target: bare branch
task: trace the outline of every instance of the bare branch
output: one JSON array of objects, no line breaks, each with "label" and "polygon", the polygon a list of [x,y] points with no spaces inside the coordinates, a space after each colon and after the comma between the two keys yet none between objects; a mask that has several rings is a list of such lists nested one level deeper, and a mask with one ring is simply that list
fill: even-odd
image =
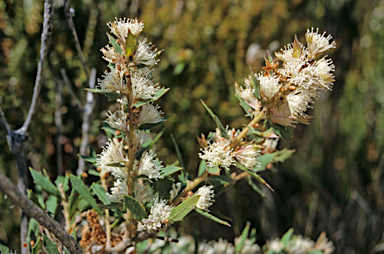
[{"label": "bare branch", "polygon": [[52,233],[53,233],[58,240],[68,249],[70,253],[75,254],[82,254],[82,250],[73,237],[64,230],[61,225],[45,212],[37,206],[29,199],[28,199],[24,193],[20,192],[14,184],[0,171],[0,190],[5,194],[27,214],[38,221],[40,225],[46,228]]},{"label": "bare branch", "polygon": [[[91,116],[94,110],[95,104],[95,102],[94,97],[92,92],[87,92],[87,95],[86,104],[84,108],[83,118],[82,131],[82,140],[79,153],[82,155],[85,155],[89,141],[89,132],[91,125]],[[95,86],[96,80],[96,69],[92,67],[91,74],[91,78],[89,84],[89,86],[92,90]],[[79,160],[77,172],[78,175],[84,172],[85,167],[85,163],[83,159],[79,157]]]},{"label": "bare branch", "polygon": [[65,69],[61,69],[60,71],[65,84],[69,92],[71,97],[75,102],[80,111],[82,112],[84,111],[84,107],[83,105],[72,88],[71,84],[67,75]]},{"label": "bare branch", "polygon": [[77,34],[72,17],[73,13],[70,11],[74,10],[70,8],[70,5],[69,0],[65,0],[64,3],[64,9],[68,25],[72,32],[72,35],[73,39],[76,49],[77,53],[85,73],[86,75],[88,85],[90,81],[89,72],[85,63],[85,61],[80,44],[78,38]]},{"label": "bare branch", "polygon": [[28,130],[36,110],[37,103],[39,95],[41,89],[44,71],[44,66],[51,37],[51,32],[53,12],[54,8],[53,7],[53,0],[46,0],[44,4],[44,15],[43,28],[41,36],[40,59],[38,65],[38,69],[34,89],[31,105],[26,119],[22,127],[17,131],[23,134],[26,134]]},{"label": "bare branch", "polygon": [[7,120],[1,107],[0,108],[0,124],[5,135],[7,139],[7,142],[10,148],[11,148],[11,142],[10,137],[11,131]]}]

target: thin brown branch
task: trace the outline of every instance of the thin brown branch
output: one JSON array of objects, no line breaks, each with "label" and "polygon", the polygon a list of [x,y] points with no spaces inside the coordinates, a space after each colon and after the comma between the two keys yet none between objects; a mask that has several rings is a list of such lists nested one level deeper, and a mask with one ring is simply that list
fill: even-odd
[{"label": "thin brown branch", "polygon": [[73,19],[73,15],[72,10],[74,10],[70,8],[70,2],[69,0],[65,0],[64,3],[64,9],[66,17],[67,22],[69,27],[72,32],[73,41],[75,45],[77,53],[85,73],[86,75],[88,85],[90,81],[90,77],[88,69],[85,63],[85,61],[80,44],[78,38],[76,30],[74,24]]},{"label": "thin brown branch", "polygon": [[[89,142],[89,133],[91,125],[91,117],[94,110],[95,104],[95,102],[94,97],[92,92],[87,92],[86,104],[84,108],[83,117],[82,115],[83,120],[82,129],[82,140],[79,152],[80,152],[81,155],[85,155],[87,151],[87,149]],[[89,82],[89,86],[92,90],[95,86],[96,80],[96,69],[92,67],[91,73],[91,77]],[[78,176],[79,175],[84,171],[85,167],[85,163],[83,159],[79,157],[79,162],[77,172]]]},{"label": "thin brown branch", "polygon": [[42,85],[44,70],[44,66],[46,59],[48,48],[50,43],[53,12],[54,8],[53,7],[53,0],[46,0],[44,4],[44,15],[43,28],[41,36],[40,59],[38,65],[38,69],[34,89],[32,100],[28,114],[26,119],[22,127],[17,131],[23,134],[26,134],[28,130],[36,110],[38,98]]},{"label": "thin brown branch", "polygon": [[11,201],[16,204],[27,214],[37,220],[39,224],[46,228],[68,249],[70,253],[75,254],[82,254],[82,250],[73,237],[69,234],[62,228],[58,222],[37,206],[29,199],[28,199],[24,193],[20,192],[16,186],[0,171],[0,190],[5,194],[6,194]]},{"label": "thin brown branch", "polygon": [[60,71],[65,85],[67,88],[70,94],[71,98],[75,103],[79,110],[82,112],[84,111],[84,107],[83,105],[72,88],[71,83],[66,73],[65,69],[61,69]]}]

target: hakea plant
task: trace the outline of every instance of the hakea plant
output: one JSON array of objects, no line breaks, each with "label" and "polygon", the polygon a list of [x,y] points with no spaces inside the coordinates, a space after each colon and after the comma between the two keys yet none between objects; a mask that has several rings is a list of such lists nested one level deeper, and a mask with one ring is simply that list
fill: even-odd
[{"label": "hakea plant", "polygon": [[[246,179],[253,189],[263,195],[260,187],[251,180],[255,179],[272,190],[271,186],[259,175],[260,172],[271,168],[273,163],[282,162],[292,154],[293,150],[276,150],[280,138],[291,139],[292,135],[288,128],[298,123],[308,124],[311,117],[306,114],[320,90],[330,90],[332,86],[334,66],[331,60],[320,56],[326,51],[335,47],[330,35],[319,34],[317,30],[307,30],[305,47],[297,39],[272,57],[269,53],[262,72],[255,74],[251,71],[251,75],[246,79],[244,88],[236,84],[236,94],[250,121],[243,129],[238,130],[223,126],[217,116],[202,102],[204,106],[217,124],[217,129],[206,137],[202,133],[198,140],[202,148],[198,155],[201,160],[196,179],[192,179],[183,167],[180,153],[173,136],[179,162],[164,166],[153,149],[154,144],[161,134],[153,138],[149,130],[166,120],[160,107],[154,103],[169,90],[153,81],[152,72],[159,61],[158,57],[162,51],[157,49],[145,39],[138,38],[144,27],[144,23],[134,19],[118,19],[107,24],[110,29],[109,44],[100,50],[109,68],[98,82],[98,88],[88,90],[104,95],[118,104],[116,111],[107,113],[103,126],[110,138],[99,155],[81,156],[96,166],[97,171],[91,169],[87,172],[100,177],[100,182],[94,182],[89,190],[79,178],[73,175],[62,177],[56,181],[57,189],[47,177],[31,170],[34,180],[45,190],[62,200],[63,211],[68,232],[81,237],[80,246],[88,253],[136,253],[136,246],[143,243],[149,238],[157,238],[169,241],[177,240],[158,236],[159,231],[165,231],[170,224],[181,220],[192,211],[229,227],[229,223],[209,213],[216,194],[242,179]],[[81,232],[76,233],[81,219],[85,217],[88,223],[82,224]],[[72,185],[72,193],[67,197],[69,180]],[[261,251],[259,247],[251,243],[249,248]],[[94,210],[86,210],[88,204]],[[237,247],[227,245],[232,249],[244,247]],[[178,180],[171,178],[178,174]],[[212,248],[207,243],[204,248]],[[100,200],[98,205],[94,196]],[[33,251],[37,247],[31,246]]]}]

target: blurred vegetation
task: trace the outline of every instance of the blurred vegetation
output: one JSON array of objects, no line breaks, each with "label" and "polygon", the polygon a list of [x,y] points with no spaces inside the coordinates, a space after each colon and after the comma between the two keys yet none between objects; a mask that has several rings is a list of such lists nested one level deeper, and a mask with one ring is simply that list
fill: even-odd
[{"label": "blurred vegetation", "polygon": [[[137,17],[145,22],[144,35],[160,49],[164,49],[156,76],[157,81],[171,89],[160,102],[166,115],[175,114],[164,123],[165,133],[158,144],[158,156],[167,164],[177,160],[169,134],[173,133],[182,151],[187,169],[192,174],[196,174],[199,148],[195,135],[215,129],[214,124],[199,101],[204,100],[221,119],[223,123],[239,129],[246,120],[234,95],[234,82],[242,83],[249,72],[250,65],[256,73],[260,70],[266,50],[274,51],[291,42],[295,33],[302,41],[307,28],[316,27],[333,35],[338,48],[329,54],[336,66],[336,81],[332,93],[324,93],[316,102],[312,113],[315,117],[310,126],[297,126],[294,130],[296,140],[289,142],[280,142],[280,148],[286,147],[297,150],[292,159],[262,174],[274,188],[276,192],[265,190],[268,200],[256,195],[246,183],[240,182],[236,189],[216,198],[216,203],[212,208],[234,219],[230,229],[191,215],[187,222],[180,226],[180,230],[205,239],[225,238],[232,240],[249,220],[257,230],[259,245],[269,238],[278,237],[290,227],[295,228],[295,232],[315,239],[324,230],[336,247],[336,253],[368,253],[375,249],[380,252],[378,243],[384,243],[384,77],[382,71],[384,64],[384,1],[340,0],[285,1],[239,0],[208,1],[198,0],[144,0],[83,0],[70,3],[75,11],[74,21],[88,66],[97,68],[99,78],[106,68],[99,49],[108,42],[105,34],[108,30],[106,23],[117,17]],[[13,129],[18,128],[23,122],[30,104],[37,67],[43,7],[41,0],[2,0],[0,4],[0,103]],[[56,1],[52,42],[48,55],[50,69],[46,65],[45,80],[42,90],[37,114],[31,127],[29,153],[30,165],[35,169],[47,168],[53,178],[60,173],[56,167],[54,111],[55,107],[55,83],[53,77],[60,77],[60,69],[65,68],[76,92],[81,100],[85,100],[86,77],[82,70],[65,18],[62,2]],[[64,88],[63,120],[61,144],[64,152],[63,167],[65,171],[75,172],[78,158],[77,154],[81,139],[81,116],[71,99],[68,91]],[[0,241],[13,249],[19,249],[18,210],[4,196],[0,196]],[[99,128],[109,103],[98,95],[91,138],[92,146],[99,151],[106,140]],[[2,131],[0,137],[0,167],[15,183],[18,177],[15,163]]]}]

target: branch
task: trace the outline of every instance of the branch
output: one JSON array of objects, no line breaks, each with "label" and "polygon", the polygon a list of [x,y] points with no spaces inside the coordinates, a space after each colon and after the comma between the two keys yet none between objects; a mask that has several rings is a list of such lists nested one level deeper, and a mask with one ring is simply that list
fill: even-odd
[{"label": "branch", "polygon": [[78,38],[77,34],[72,17],[73,13],[70,11],[74,10],[70,8],[69,0],[64,0],[64,9],[68,25],[72,32],[72,35],[73,39],[76,49],[77,53],[85,73],[86,75],[88,85],[90,81],[90,79],[89,72],[85,63],[85,61]]},{"label": "branch", "polygon": [[38,65],[38,69],[34,89],[32,100],[28,114],[26,119],[22,127],[17,131],[22,134],[26,134],[28,130],[36,110],[37,102],[39,95],[41,89],[44,71],[44,66],[51,37],[51,32],[53,12],[54,8],[53,7],[53,0],[46,0],[44,4],[44,15],[43,28],[41,36],[40,59]]},{"label": "branch", "polygon": [[11,142],[10,138],[11,134],[11,130],[9,126],[8,122],[1,107],[0,108],[0,124],[4,133],[7,139],[7,142],[10,148],[12,149],[11,146]]},{"label": "branch", "polygon": [[0,190],[10,198],[12,202],[18,205],[24,212],[38,221],[40,225],[46,228],[68,249],[70,253],[75,254],[82,254],[82,250],[73,237],[64,230],[57,221],[56,221],[44,211],[34,204],[31,200],[27,198],[25,194],[19,191],[15,185],[0,171]]},{"label": "branch", "polygon": [[65,69],[61,69],[60,71],[65,84],[69,92],[71,97],[75,102],[80,111],[82,112],[84,111],[84,107],[83,105],[72,88],[68,77],[66,73]]},{"label": "branch", "polygon": [[[95,106],[95,102],[94,97],[92,92],[87,92],[86,104],[84,108],[83,116],[82,133],[82,140],[81,145],[79,151],[80,155],[84,155],[86,153],[88,144],[89,142],[89,132],[91,125],[91,116],[93,112]],[[95,86],[96,80],[96,69],[92,67],[91,74],[91,78],[89,84],[89,86],[92,90]],[[78,165],[77,174],[80,175],[83,171],[84,173],[85,164],[84,160],[80,157],[79,156],[79,161]]]}]

